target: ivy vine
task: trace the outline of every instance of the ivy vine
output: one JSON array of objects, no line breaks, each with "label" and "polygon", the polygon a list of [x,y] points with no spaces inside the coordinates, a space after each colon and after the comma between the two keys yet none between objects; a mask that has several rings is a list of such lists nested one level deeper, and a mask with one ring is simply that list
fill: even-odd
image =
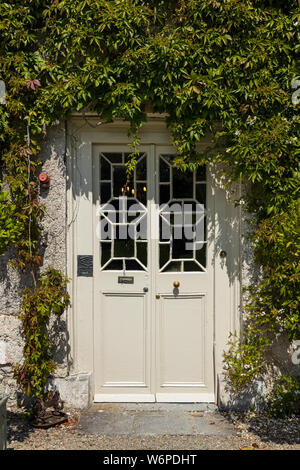
[{"label": "ivy vine", "polygon": [[[73,110],[83,111],[88,107],[93,108],[104,122],[122,118],[130,123],[134,145],[138,145],[138,129],[147,118],[144,104],[150,103],[155,112],[167,113],[167,119],[178,154],[176,165],[184,171],[194,170],[199,164],[221,161],[228,164],[227,180],[243,180],[247,182],[247,194],[239,201],[253,216],[252,238],[257,262],[262,266],[263,277],[259,285],[252,289],[247,307],[248,315],[243,338],[234,340],[225,359],[231,384],[235,387],[245,386],[263,372],[265,352],[277,335],[287,333],[291,341],[300,338],[299,299],[299,117],[296,104],[292,102],[292,82],[297,76],[296,54],[299,49],[299,5],[297,0],[148,0],[33,0],[26,2],[15,0],[0,3],[0,79],[5,81],[7,93],[5,105],[0,105],[0,151],[5,181],[0,196],[0,252],[4,253],[11,246],[15,251],[15,264],[19,269],[32,271],[34,280],[42,260],[39,249],[40,222],[45,211],[38,197],[37,172],[40,164],[38,157],[41,135],[56,119],[67,119]],[[214,136],[214,148],[202,153],[196,152],[196,145],[209,130]],[[32,295],[38,294],[39,282],[35,280]],[[24,299],[23,312],[27,315],[27,303]]]},{"label": "ivy vine", "polygon": [[22,311],[19,317],[22,323],[24,346],[23,351],[24,363],[14,365],[14,376],[22,386],[22,390],[26,395],[35,397],[44,400],[48,395],[46,387],[48,379],[54,372],[56,365],[51,356],[52,345],[49,336],[48,331],[51,314],[61,316],[65,309],[69,304],[69,296],[65,289],[68,280],[63,275],[53,268],[48,268],[45,273],[39,280],[39,286],[33,291],[28,289],[23,292]]}]

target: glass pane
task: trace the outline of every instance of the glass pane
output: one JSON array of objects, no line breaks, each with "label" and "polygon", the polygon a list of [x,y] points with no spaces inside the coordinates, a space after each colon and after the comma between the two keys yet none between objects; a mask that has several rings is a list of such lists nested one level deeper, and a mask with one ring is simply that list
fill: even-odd
[{"label": "glass pane", "polygon": [[132,216],[135,212],[138,216],[139,213],[144,212],[145,212],[145,207],[144,207],[134,198],[127,198],[126,200],[126,204],[127,210],[131,212],[131,214]]},{"label": "glass pane", "polygon": [[137,248],[137,258],[141,261],[144,266],[147,266],[147,243],[146,243],[141,242],[136,244]]},{"label": "glass pane", "polygon": [[174,259],[189,258],[193,258],[193,251],[191,250],[187,250],[186,247],[187,240],[183,238],[184,239],[179,239],[173,240],[172,245],[173,249],[172,254],[172,258]]},{"label": "glass pane", "polygon": [[101,157],[100,162],[100,179],[103,180],[111,180],[111,166],[109,162],[103,157]]},{"label": "glass pane", "polygon": [[177,262],[172,262],[167,265],[163,270],[163,272],[180,272],[181,270],[181,262],[175,261]]},{"label": "glass pane", "polygon": [[183,216],[182,207],[179,206],[178,203],[174,203],[176,204],[170,204],[170,208],[171,210],[169,214],[164,212],[163,210],[164,215],[165,213],[165,218],[168,220],[170,220],[170,224],[173,225],[182,225],[183,221]]},{"label": "glass pane", "polygon": [[187,213],[196,212],[197,208],[197,203],[192,201],[183,201],[184,212]]},{"label": "glass pane", "polygon": [[166,185],[160,185],[160,204],[167,203],[170,199],[170,185],[168,184]]},{"label": "glass pane", "polygon": [[166,241],[170,239],[170,236],[171,232],[169,223],[162,217],[160,217],[160,240],[162,241]]},{"label": "glass pane", "polygon": [[161,158],[160,159],[160,182],[169,182],[170,180],[170,168],[168,164]]},{"label": "glass pane", "polygon": [[111,243],[102,242],[101,245],[101,265],[103,266],[111,257]]},{"label": "glass pane", "polygon": [[184,172],[178,169],[173,168],[173,198],[193,198],[193,173],[189,172]]},{"label": "glass pane", "polygon": [[146,206],[147,204],[147,184],[145,183],[137,183],[136,186],[136,198],[140,201]]},{"label": "glass pane", "polygon": [[126,167],[124,165],[120,166],[119,165],[113,167],[113,193],[114,197],[118,197],[124,195],[130,196],[134,196],[134,194],[132,194],[133,187],[131,179],[127,181]]},{"label": "glass pane", "polygon": [[133,257],[134,255],[134,240],[127,238],[129,239],[123,240],[115,240],[114,243],[114,257],[118,257],[116,258],[122,257],[126,258],[127,257]]},{"label": "glass pane", "polygon": [[159,246],[160,268],[161,268],[166,264],[169,259],[170,247],[170,245],[168,244],[162,244]]},{"label": "glass pane", "polygon": [[134,215],[131,215],[127,214],[127,219],[128,223],[130,223],[134,221],[138,218],[138,214]]},{"label": "glass pane", "polygon": [[199,203],[204,205],[205,207],[206,203],[206,184],[196,184],[196,198]]},{"label": "glass pane", "polygon": [[101,204],[108,202],[108,201],[111,197],[111,184],[109,183],[101,183],[100,186],[100,200]]},{"label": "glass pane", "polygon": [[99,235],[101,240],[111,240],[113,235],[113,226],[110,221],[111,220],[107,220],[107,218],[101,216],[100,219],[100,226]]},{"label": "glass pane", "polygon": [[146,161],[146,157],[144,157],[136,163],[136,180],[142,180],[146,181],[147,179],[147,170]]},{"label": "glass pane", "polygon": [[204,267],[206,267],[206,243],[204,244],[196,244],[196,248],[200,248],[195,250],[195,256],[198,262]]},{"label": "glass pane", "polygon": [[136,226],[136,227],[134,230],[134,237],[135,239],[146,240],[147,238],[147,216],[144,216]]},{"label": "glass pane", "polygon": [[[182,215],[182,220],[184,224],[184,227],[188,226],[193,225],[203,216],[203,211],[193,212],[187,212],[185,211]],[[175,219],[176,221],[176,216]]]},{"label": "glass pane", "polygon": [[116,223],[123,223],[124,225],[125,220],[124,220],[126,213],[125,215],[124,211],[117,211],[114,213],[110,213],[108,216],[109,219]]},{"label": "glass pane", "polygon": [[197,221],[197,223],[194,229],[195,234],[195,238],[194,239],[196,243],[202,242],[206,241],[207,237],[206,236],[206,217],[200,216],[198,216]]},{"label": "glass pane", "polygon": [[132,259],[133,260],[125,260],[126,270],[139,270],[137,271],[143,270],[143,268],[136,260]]},{"label": "glass pane", "polygon": [[199,265],[194,261],[185,261],[184,264],[184,271],[188,272],[195,271],[203,271]]},{"label": "glass pane", "polygon": [[103,269],[108,270],[123,270],[123,261],[121,260],[113,260]]},{"label": "glass pane", "polygon": [[105,157],[112,163],[122,163],[122,153],[104,153]]},{"label": "glass pane", "polygon": [[120,240],[123,242],[125,242],[127,240],[128,236],[128,225],[126,224],[121,224],[119,225],[114,225],[113,228],[114,233],[114,237],[116,240]]}]

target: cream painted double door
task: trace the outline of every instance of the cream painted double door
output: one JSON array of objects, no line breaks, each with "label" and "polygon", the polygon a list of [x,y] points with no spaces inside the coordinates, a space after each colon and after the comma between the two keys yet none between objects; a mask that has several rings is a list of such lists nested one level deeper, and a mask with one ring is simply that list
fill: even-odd
[{"label": "cream painted double door", "polygon": [[213,262],[214,242],[214,199],[209,170],[200,166],[196,172],[180,172],[174,165],[175,150],[172,146],[145,145],[140,147],[134,172],[129,179],[126,174],[126,164],[128,160],[128,145],[94,145],[93,150],[94,238],[94,361],[95,401],[160,401],[175,402],[214,401],[213,323],[214,313],[214,266]]}]

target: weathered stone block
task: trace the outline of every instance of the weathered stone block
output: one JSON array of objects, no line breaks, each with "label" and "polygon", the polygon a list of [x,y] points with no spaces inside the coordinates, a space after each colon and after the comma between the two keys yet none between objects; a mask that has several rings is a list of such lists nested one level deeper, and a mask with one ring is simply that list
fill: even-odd
[{"label": "weathered stone block", "polygon": [[261,412],[264,408],[264,400],[266,393],[266,388],[265,384],[262,380],[258,380],[254,382],[254,384],[238,394],[234,394],[232,390],[227,389],[227,383],[225,378],[223,374],[218,374],[217,404],[220,410],[227,411],[245,412],[254,409]]},{"label": "weathered stone block", "polygon": [[65,406],[83,409],[90,407],[91,400],[90,373],[81,373],[64,378],[55,378],[53,382],[53,386],[59,391],[61,398],[64,402]]}]

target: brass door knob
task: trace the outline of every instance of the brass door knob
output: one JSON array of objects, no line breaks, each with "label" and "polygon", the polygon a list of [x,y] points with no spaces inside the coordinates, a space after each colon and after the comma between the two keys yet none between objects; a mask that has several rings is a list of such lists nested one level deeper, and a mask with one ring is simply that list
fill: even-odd
[{"label": "brass door knob", "polygon": [[173,284],[174,288],[179,288],[180,284],[180,282],[178,281],[174,281]]}]

